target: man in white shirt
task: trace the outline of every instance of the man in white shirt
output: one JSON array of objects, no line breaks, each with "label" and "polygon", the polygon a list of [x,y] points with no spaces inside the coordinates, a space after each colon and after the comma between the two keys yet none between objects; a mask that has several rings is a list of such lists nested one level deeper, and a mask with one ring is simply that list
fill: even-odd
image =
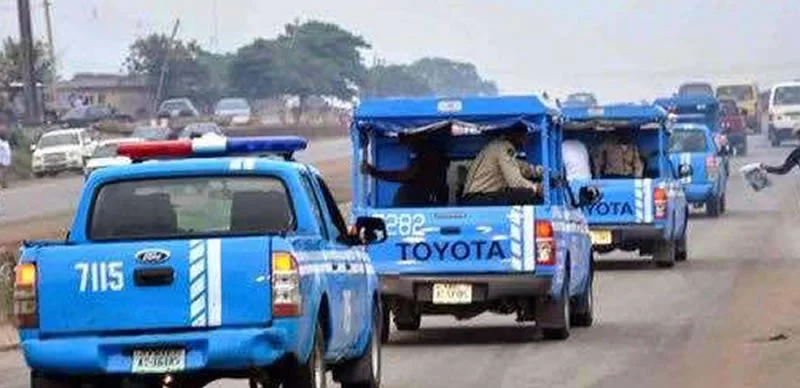
[{"label": "man in white shirt", "polygon": [[562,155],[566,171],[567,180],[588,180],[592,179],[589,155],[587,148],[583,143],[577,140],[565,140],[562,144]]},{"label": "man in white shirt", "polygon": [[7,182],[6,178],[11,164],[11,157],[12,157],[10,145],[7,140],[8,136],[7,128],[4,122],[0,121],[0,188],[7,188]]}]

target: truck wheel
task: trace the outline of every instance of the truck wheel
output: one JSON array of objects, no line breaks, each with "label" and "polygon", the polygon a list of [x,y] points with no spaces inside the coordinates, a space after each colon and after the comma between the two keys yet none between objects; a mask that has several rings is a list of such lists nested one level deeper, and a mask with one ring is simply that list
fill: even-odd
[{"label": "truck wheel", "polygon": [[321,323],[318,323],[315,332],[314,341],[311,352],[308,359],[305,363],[294,366],[289,372],[284,382],[283,387],[288,388],[325,388],[327,383],[326,376],[326,367],[324,359],[324,337]]},{"label": "truck wheel", "polygon": [[720,213],[723,214],[726,212],[726,195],[723,193],[720,198],[719,203],[719,205]]},{"label": "truck wheel", "polygon": [[572,308],[572,315],[569,322],[576,327],[590,327],[593,323],[593,308],[594,304],[593,295],[593,286],[594,274],[593,265],[591,265],[586,287],[583,293],[575,297],[574,304]]},{"label": "truck wheel", "polygon": [[381,342],[383,328],[382,315],[381,309],[377,305],[373,312],[372,326],[371,330],[370,339],[364,352],[358,359],[349,362],[342,368],[341,384],[342,388],[380,388],[382,374]]},{"label": "truck wheel", "polygon": [[562,288],[561,297],[555,300],[548,301],[551,306],[547,306],[554,311],[558,311],[560,316],[560,323],[554,327],[547,327],[542,329],[543,337],[548,340],[564,340],[568,338],[570,334],[571,323],[570,320],[571,316],[569,290],[569,276],[566,276]]},{"label": "truck wheel", "polygon": [[707,217],[717,218],[720,214],[720,199],[717,197],[713,197],[705,203],[706,209],[705,209]]},{"label": "truck wheel", "polygon": [[46,376],[37,371],[32,371],[30,375],[30,388],[70,388],[76,386],[66,379],[53,376]]},{"label": "truck wheel", "polygon": [[398,330],[403,331],[415,331],[419,329],[421,325],[421,314],[418,310],[416,305],[413,302],[405,301],[400,303],[399,309],[395,312],[394,323]]},{"label": "truck wheel", "polygon": [[391,328],[390,325],[390,306],[384,302],[381,309],[381,343],[389,343],[389,336]]},{"label": "truck wheel", "polygon": [[676,258],[676,245],[675,241],[668,240],[658,242],[655,246],[653,257],[658,267],[666,268],[674,266]]}]

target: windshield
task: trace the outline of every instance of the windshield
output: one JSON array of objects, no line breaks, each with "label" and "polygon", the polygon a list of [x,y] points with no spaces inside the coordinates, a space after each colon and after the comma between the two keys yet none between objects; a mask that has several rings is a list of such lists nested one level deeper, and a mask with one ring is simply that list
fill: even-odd
[{"label": "windshield", "polygon": [[779,87],[775,89],[774,105],[800,105],[800,86],[788,86],[784,87]]},{"label": "windshield", "polygon": [[278,233],[291,232],[295,227],[294,214],[286,187],[280,179],[268,177],[220,177],[216,176],[166,179],[151,179],[117,182],[104,185],[100,188],[92,209],[90,238],[94,240],[143,239]]},{"label": "windshield", "polygon": [[210,123],[202,123],[198,124],[191,124],[186,127],[181,134],[181,137],[188,137],[194,135],[203,135],[209,133],[214,133],[221,134],[221,130],[216,124]]},{"label": "windshield", "polygon": [[218,102],[216,106],[216,110],[248,110],[249,106],[246,100],[242,99],[225,99]]},{"label": "windshield", "polygon": [[748,85],[735,85],[731,86],[722,86],[717,88],[717,98],[729,98],[739,102],[752,100],[755,98],[752,87]]},{"label": "windshield", "polygon": [[714,92],[711,86],[707,84],[687,84],[680,87],[679,92],[679,96],[714,96]]},{"label": "windshield", "polygon": [[131,137],[143,139],[148,140],[165,140],[168,138],[169,130],[164,128],[144,127],[138,127],[132,132]]},{"label": "windshield", "polygon": [[669,151],[673,153],[690,152],[688,153],[699,152],[706,152],[707,147],[706,140],[706,136],[704,132],[699,130],[673,130],[670,136],[670,144]]},{"label": "windshield", "polygon": [[63,119],[67,120],[72,119],[81,119],[87,116],[88,114],[88,107],[78,107],[80,108],[75,108],[69,111],[65,114],[64,113]]},{"label": "windshield", "polygon": [[189,105],[184,101],[165,101],[161,106],[161,110],[168,111],[190,109]]},{"label": "windshield", "polygon": [[92,155],[93,158],[109,158],[117,156],[118,143],[107,143],[98,146],[95,150]]},{"label": "windshield", "polygon": [[71,145],[79,145],[79,139],[77,133],[61,133],[63,134],[44,135],[40,140],[38,144],[38,148],[45,148],[58,146]]}]

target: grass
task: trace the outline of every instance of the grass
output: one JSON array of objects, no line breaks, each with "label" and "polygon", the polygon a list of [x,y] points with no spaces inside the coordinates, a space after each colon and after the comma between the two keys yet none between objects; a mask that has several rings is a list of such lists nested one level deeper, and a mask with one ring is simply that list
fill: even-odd
[{"label": "grass", "polygon": [[12,301],[13,295],[13,281],[14,273],[13,269],[16,264],[16,255],[10,251],[0,251],[0,324],[8,322],[10,320],[13,307]]}]

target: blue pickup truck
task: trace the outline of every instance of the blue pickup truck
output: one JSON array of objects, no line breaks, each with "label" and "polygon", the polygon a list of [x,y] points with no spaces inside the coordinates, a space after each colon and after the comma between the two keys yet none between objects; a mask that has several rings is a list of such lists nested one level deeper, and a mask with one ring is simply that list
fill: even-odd
[{"label": "blue pickup truck", "polygon": [[[488,311],[501,314],[516,314],[517,321],[536,321],[546,339],[566,339],[572,326],[590,326],[593,319],[593,262],[588,226],[579,207],[591,205],[599,193],[587,189],[575,194],[562,180],[563,167],[560,152],[561,134],[558,109],[534,96],[510,96],[490,98],[366,100],[356,109],[351,129],[354,156],[353,181],[353,216],[381,217],[386,222],[388,241],[367,248],[380,279],[384,305],[384,324],[388,329],[391,315],[398,330],[418,330],[422,315],[451,315],[459,319],[468,319]],[[489,141],[512,127],[521,126],[527,131],[528,145],[516,155],[518,161],[542,167],[545,185],[543,199],[523,206],[476,206],[463,203],[462,192],[471,162]],[[431,144],[436,143],[447,158],[447,200],[423,206],[401,207],[392,202],[399,184],[372,178],[357,167],[365,161],[382,170],[404,169],[416,155],[398,141],[398,134],[428,134]]]},{"label": "blue pickup truck", "polygon": [[589,154],[596,155],[600,147],[611,137],[624,134],[638,149],[642,166],[642,176],[634,177],[608,176],[591,161],[592,178],[572,179],[570,183],[575,189],[589,185],[597,186],[603,193],[602,201],[586,208],[585,213],[589,221],[594,249],[603,254],[617,249],[628,251],[638,251],[641,256],[652,255],[657,265],[667,267],[687,258],[687,202],[679,181],[678,171],[671,162],[668,153],[668,132],[666,128],[666,112],[658,106],[634,104],[618,104],[598,107],[565,109],[565,139],[581,142]]},{"label": "blue pickup truck", "polygon": [[31,371],[31,387],[95,386],[200,387],[218,378],[247,378],[252,386],[320,387],[329,368],[344,387],[378,387],[380,382],[380,352],[381,308],[377,279],[364,246],[385,239],[385,222],[376,218],[360,218],[348,229],[328,188],[316,168],[291,160],[291,154],[307,145],[302,138],[215,138],[121,144],[118,153],[134,160],[135,164],[98,170],[87,179],[66,241],[30,241],[23,245],[16,279],[14,300],[22,351]]},{"label": "blue pickup truck", "polygon": [[676,136],[671,142],[670,151],[673,162],[682,172],[681,181],[687,196],[688,201],[696,207],[705,207],[706,214],[711,217],[716,217],[725,212],[727,182],[730,172],[729,163],[730,147],[720,129],[720,107],[718,101],[712,97],[673,97],[657,99],[656,103],[670,112],[670,131],[677,131]]},{"label": "blue pickup truck", "polygon": [[696,207],[704,206],[706,214],[710,217],[717,217],[726,211],[726,190],[729,173],[724,159],[727,154],[725,148],[719,148],[709,128],[703,124],[689,123],[675,123],[670,128],[670,153],[673,164],[677,166],[681,174],[681,182],[688,201]]}]

